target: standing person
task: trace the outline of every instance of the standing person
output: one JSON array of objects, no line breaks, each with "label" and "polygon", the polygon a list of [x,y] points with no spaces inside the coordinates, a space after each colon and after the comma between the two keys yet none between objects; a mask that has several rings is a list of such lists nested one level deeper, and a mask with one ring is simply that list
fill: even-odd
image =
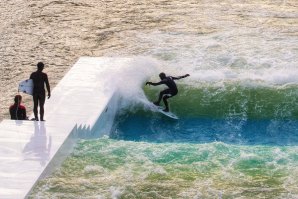
[{"label": "standing person", "polygon": [[189,74],[183,75],[185,76],[174,77],[170,76],[166,76],[166,74],[162,72],[162,73],[159,74],[161,81],[156,83],[148,82],[146,82],[146,85],[151,85],[155,86],[159,85],[164,84],[168,86],[168,88],[160,92],[158,100],[155,102],[153,103],[158,106],[159,106],[161,100],[162,98],[165,105],[166,108],[162,111],[168,112],[169,110],[167,99],[174,96],[178,93],[178,90],[175,82],[174,81],[174,80],[178,80],[189,76]]},{"label": "standing person", "polygon": [[21,105],[22,100],[22,96],[20,95],[16,95],[14,98],[14,104],[10,106],[9,110],[10,114],[12,120],[26,120],[28,119],[26,114],[26,110],[25,106]]},{"label": "standing person", "polygon": [[33,108],[35,119],[37,122],[39,120],[38,115],[38,104],[40,108],[40,120],[43,121],[44,121],[44,105],[46,96],[45,91],[44,84],[46,84],[46,88],[48,93],[48,99],[49,99],[51,95],[49,81],[48,82],[48,77],[46,73],[42,72],[44,68],[44,64],[41,62],[40,61],[37,65],[37,71],[32,73],[29,78],[33,80],[34,87],[33,88],[33,96],[34,108]]}]

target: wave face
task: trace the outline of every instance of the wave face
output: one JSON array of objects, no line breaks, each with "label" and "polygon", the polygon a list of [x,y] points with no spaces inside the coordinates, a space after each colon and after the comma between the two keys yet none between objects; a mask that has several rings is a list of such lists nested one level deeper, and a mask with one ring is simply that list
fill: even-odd
[{"label": "wave face", "polygon": [[[255,119],[298,119],[298,108],[297,103],[298,93],[298,89],[297,85],[279,86],[268,87],[266,86],[247,86],[229,83],[220,86],[203,84],[198,87],[180,86],[179,94],[171,99],[169,101],[171,107],[171,111],[174,112],[183,117],[199,117],[222,118]],[[157,99],[158,90],[154,89],[147,89],[148,97],[153,101]]]},{"label": "wave face", "polygon": [[[294,1],[265,1],[253,0],[240,3],[236,0],[226,1],[145,1],[141,0],[137,3],[121,3],[115,1],[107,2],[107,6],[110,23],[100,28],[93,28],[108,41],[103,43],[105,55],[112,56],[135,56],[135,60],[128,63],[126,68],[118,68],[104,75],[118,90],[121,96],[120,109],[110,136],[92,140],[81,140],[73,152],[53,175],[40,181],[29,197],[37,198],[186,198],[298,198],[298,84],[297,39],[297,7]],[[159,82],[158,75],[161,71],[173,76],[190,74],[190,77],[177,81],[179,91],[178,95],[169,100],[170,108],[180,119],[175,121],[150,109],[150,101],[155,101],[159,92],[164,86],[152,87],[143,85],[147,81]],[[117,2],[115,7],[110,5]]]}]

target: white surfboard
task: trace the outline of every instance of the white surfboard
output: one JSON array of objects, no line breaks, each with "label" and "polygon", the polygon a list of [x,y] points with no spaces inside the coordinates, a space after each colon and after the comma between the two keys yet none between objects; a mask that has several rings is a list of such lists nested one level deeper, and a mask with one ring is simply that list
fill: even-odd
[{"label": "white surfboard", "polygon": [[174,113],[170,112],[166,112],[162,110],[165,108],[158,106],[157,106],[153,103],[151,102],[147,99],[141,99],[139,100],[150,109],[153,111],[159,112],[173,119],[179,119],[178,116],[177,117]]},{"label": "white surfboard", "polygon": [[157,108],[158,112],[159,112],[171,118],[175,119],[179,119],[175,114],[171,112],[166,112],[162,110],[165,108],[159,107],[157,105]]},{"label": "white surfboard", "polygon": [[33,80],[31,79],[26,79],[28,80],[21,81],[19,84],[18,91],[21,92],[31,95],[33,95]]}]

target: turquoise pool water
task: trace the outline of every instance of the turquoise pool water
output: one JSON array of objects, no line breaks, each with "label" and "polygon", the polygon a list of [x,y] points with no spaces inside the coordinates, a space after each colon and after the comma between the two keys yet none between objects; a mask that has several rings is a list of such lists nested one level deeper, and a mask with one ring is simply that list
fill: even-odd
[{"label": "turquoise pool water", "polygon": [[[91,140],[80,140],[73,153],[66,160],[60,169],[51,176],[39,182],[38,186],[34,190],[35,196],[63,198],[205,198],[295,198],[298,194],[298,121],[295,114],[296,109],[285,110],[287,114],[278,112],[272,117],[272,111],[264,108],[261,117],[254,117],[253,109],[250,116],[240,109],[238,113],[234,111],[220,111],[214,115],[214,111],[203,115],[197,109],[202,108],[189,102],[196,98],[191,96],[182,100],[171,99],[171,110],[179,116],[179,121],[169,118],[157,112],[153,112],[141,104],[121,110],[115,120],[112,132],[109,137]],[[268,103],[268,107],[283,106],[283,98],[273,98]],[[154,90],[145,90],[149,98],[155,98]],[[181,88],[181,97],[188,95],[188,89]],[[292,101],[290,95],[288,103]],[[224,105],[226,100],[221,100]],[[252,92],[246,92],[253,96]],[[192,106],[187,108],[185,104]],[[223,110],[229,110],[224,107]],[[295,93],[292,97],[296,97]]]}]

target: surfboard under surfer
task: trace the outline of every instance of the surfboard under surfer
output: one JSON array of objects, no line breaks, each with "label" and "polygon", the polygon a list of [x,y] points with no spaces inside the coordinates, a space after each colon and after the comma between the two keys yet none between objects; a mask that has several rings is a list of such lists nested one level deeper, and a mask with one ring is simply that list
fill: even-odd
[{"label": "surfboard under surfer", "polygon": [[182,76],[175,77],[171,76],[166,76],[166,74],[162,72],[162,73],[159,74],[161,81],[156,83],[150,82],[146,82],[146,85],[151,85],[155,86],[163,84],[165,84],[168,88],[160,92],[158,100],[155,102],[153,103],[158,107],[162,98],[165,106],[165,109],[162,111],[169,112],[169,109],[167,99],[177,95],[178,91],[176,84],[174,81],[174,80],[178,80],[189,76],[191,75],[187,74]]},{"label": "surfboard under surfer", "polygon": [[43,72],[44,66],[43,62],[39,62],[37,65],[37,71],[32,73],[29,78],[33,80],[34,87],[33,88],[33,99],[34,105],[33,109],[35,120],[37,121],[39,120],[38,115],[38,104],[40,108],[40,120],[43,121],[44,121],[44,108],[45,98],[46,98],[44,85],[46,85],[47,90],[49,99],[51,95],[50,88],[50,87],[47,74]]}]

